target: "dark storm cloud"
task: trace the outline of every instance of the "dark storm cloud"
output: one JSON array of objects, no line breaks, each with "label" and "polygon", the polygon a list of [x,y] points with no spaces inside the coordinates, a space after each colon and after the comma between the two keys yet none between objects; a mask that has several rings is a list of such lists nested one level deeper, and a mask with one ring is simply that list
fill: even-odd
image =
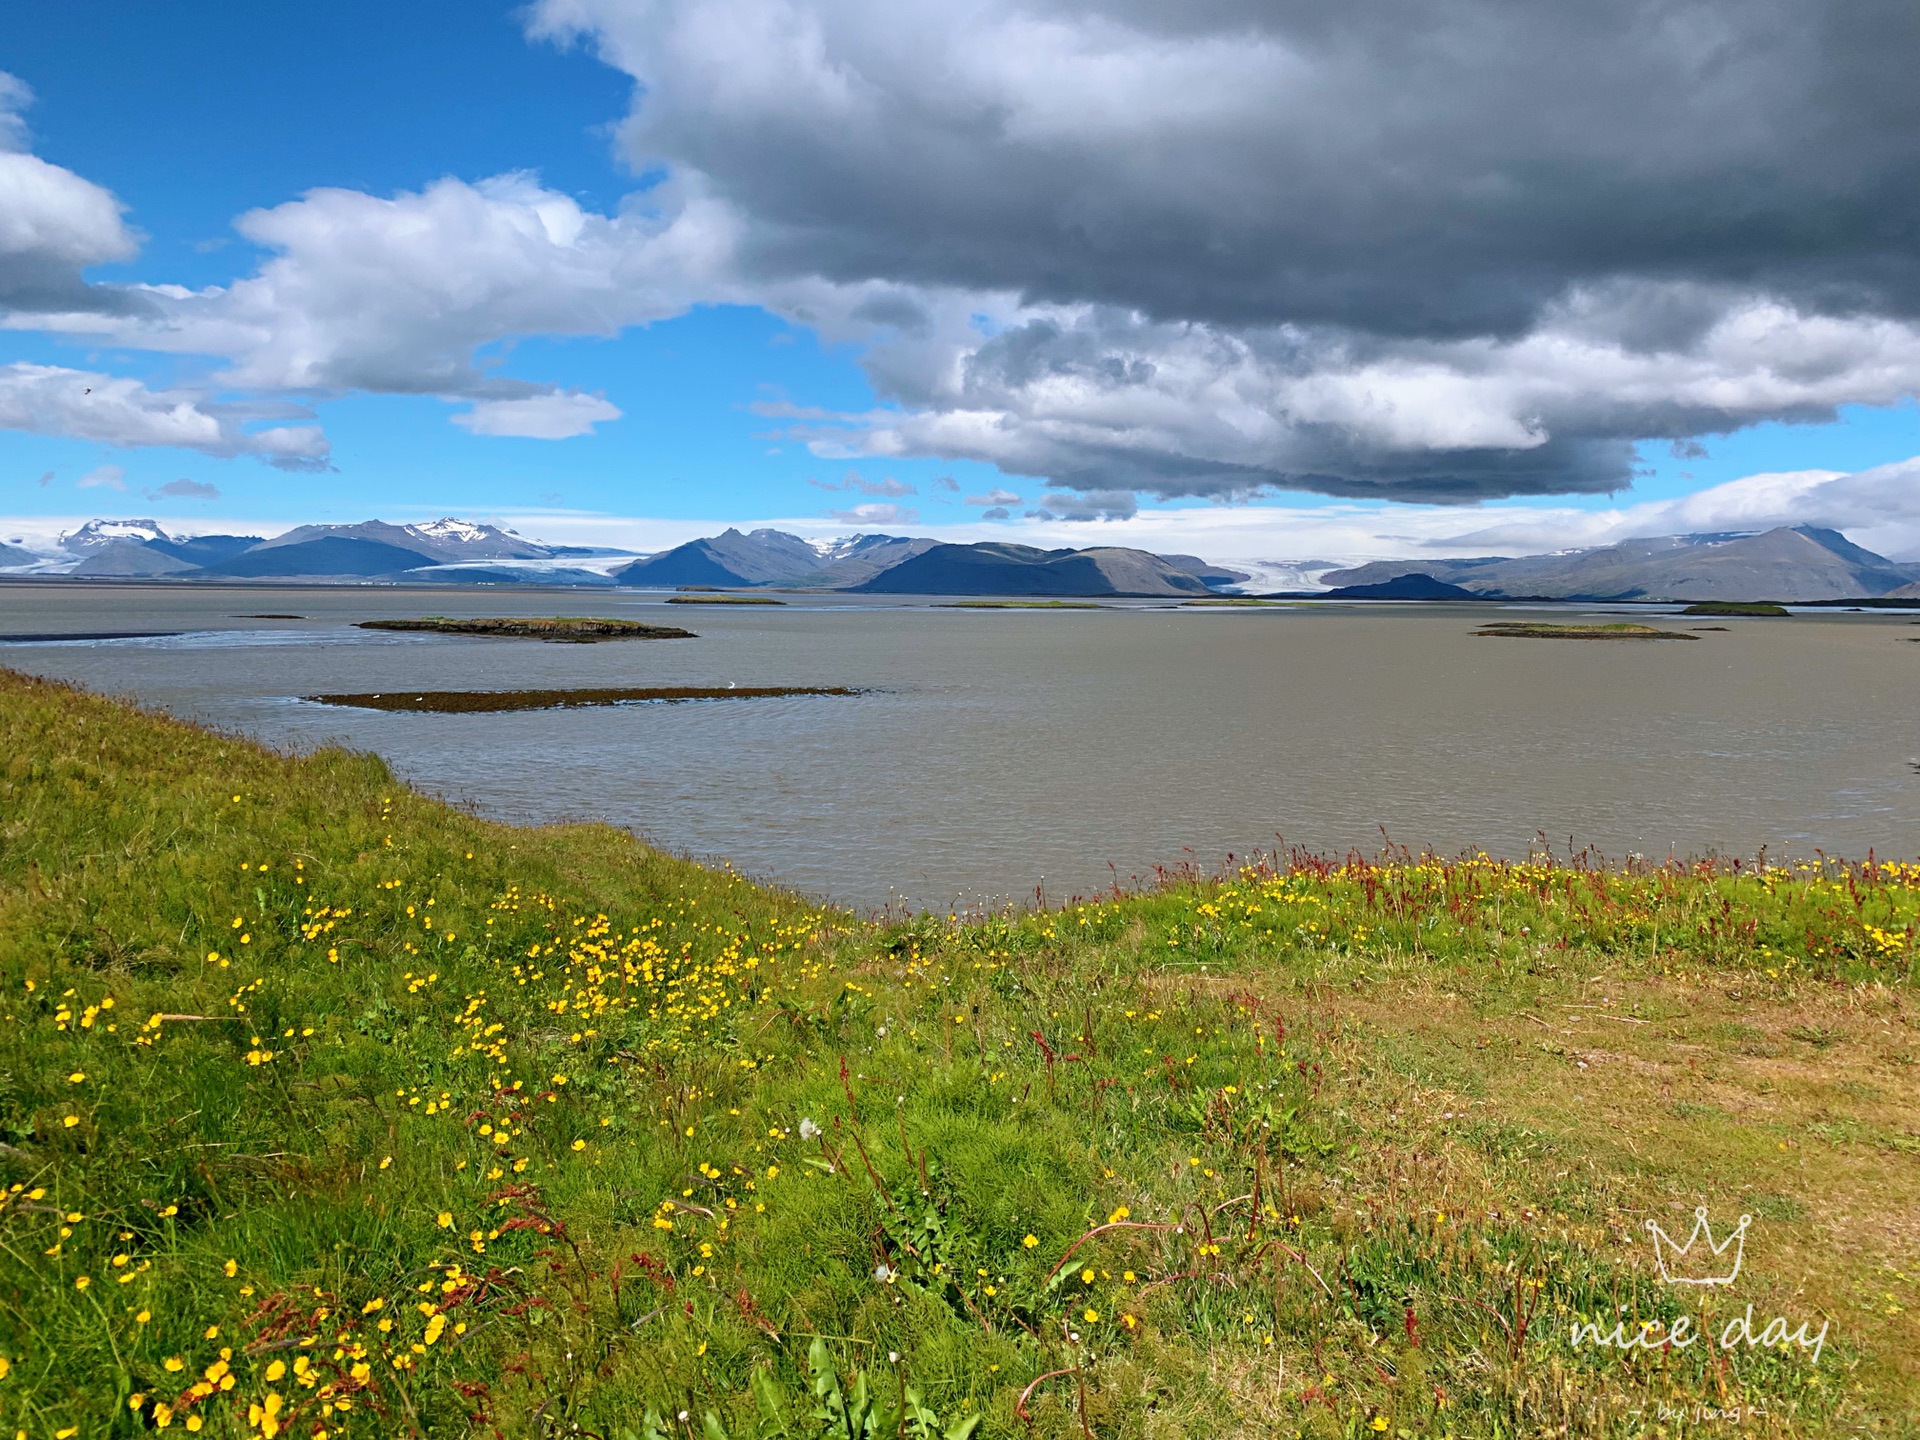
[{"label": "dark storm cloud", "polygon": [[[1414,500],[1619,489],[1630,483],[1634,445],[1897,400],[1920,385],[1920,135],[1920,9],[1906,0],[1601,0],[1577,7],[1502,0],[1308,0],[911,5],[839,0],[546,0],[532,11],[535,34],[586,38],[641,83],[621,140],[636,163],[674,167],[742,216],[740,264],[771,287],[802,276],[846,288],[842,325],[870,327],[869,375],[901,413],[857,422],[822,441],[842,452],[971,458],[1082,490],[1239,496],[1278,486]],[[985,323],[955,325],[974,295]]]},{"label": "dark storm cloud", "polygon": [[1920,303],[1920,9],[1906,0],[1596,0],[1583,6],[1460,0],[1153,5],[1131,1],[919,9],[911,26],[891,7],[835,0],[762,6],[551,0],[544,18],[594,28],[607,54],[647,84],[624,137],[635,158],[690,165],[755,221],[754,248],[771,271],[1016,291],[1032,301],[1121,305],[1163,319],[1332,325],[1401,336],[1518,335],[1570,287],[1628,278],[1695,281],[1767,292],[1806,309],[1914,315]]}]

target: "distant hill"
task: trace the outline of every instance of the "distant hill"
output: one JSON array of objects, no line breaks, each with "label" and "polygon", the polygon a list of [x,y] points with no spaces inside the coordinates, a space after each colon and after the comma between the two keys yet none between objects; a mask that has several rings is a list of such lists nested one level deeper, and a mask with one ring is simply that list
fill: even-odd
[{"label": "distant hill", "polygon": [[439,564],[436,558],[420,551],[381,541],[326,533],[318,537],[288,544],[270,544],[255,548],[193,573],[209,578],[243,578],[374,577]]},{"label": "distant hill", "polygon": [[614,573],[618,584],[662,587],[699,585],[731,588],[774,585],[897,594],[982,595],[986,594],[1187,596],[1208,593],[1211,585],[1232,583],[1248,577],[1190,556],[1158,557],[1143,551],[1116,548],[1048,551],[1012,544],[951,545],[924,538],[863,534],[827,546],[770,528],[744,533],[732,528],[718,536],[696,540],[639,561]]},{"label": "distant hill", "polygon": [[1069,596],[1150,596],[1181,597],[1210,594],[1209,587],[1197,577],[1146,551],[1121,548],[1043,550],[1015,544],[991,542],[972,545],[937,545],[886,570],[853,589],[863,593],[948,595]]},{"label": "distant hill", "polygon": [[91,549],[82,560],[66,573],[86,577],[128,577],[161,576],[199,569],[195,563],[167,553],[152,543],[121,540]]},{"label": "distant hill", "polygon": [[1920,579],[1920,565],[1900,564],[1853,544],[1837,531],[1809,526],[1776,528],[1759,534],[1706,534],[1637,539],[1595,549],[1535,556],[1377,562],[1322,574],[1320,583],[1339,588],[1376,585],[1419,573],[1485,597],[1518,596],[1589,600],[1752,600],[1807,601],[1877,597]]},{"label": "distant hill", "polygon": [[1337,599],[1388,599],[1429,601],[1438,600],[1473,600],[1483,598],[1474,592],[1457,585],[1438,580],[1426,573],[1412,573],[1381,582],[1350,585],[1333,589],[1320,598]]},{"label": "distant hill", "polygon": [[8,568],[36,563],[41,558],[22,548],[6,544],[0,542],[0,568]]},{"label": "distant hill", "polygon": [[699,539],[635,562],[614,574],[617,584],[662,588],[692,585],[732,588],[773,585],[837,589],[852,589],[887,569],[935,546],[934,540],[878,534],[853,536],[833,543],[811,542],[786,532],[765,528],[746,533],[731,528],[718,536]]},{"label": "distant hill", "polygon": [[613,574],[617,584],[665,588],[686,585],[710,585],[724,587],[792,583],[823,568],[823,555],[799,537],[769,528],[745,534],[731,527],[719,536],[694,540],[631,564]]},{"label": "distant hill", "polygon": [[263,542],[260,536],[213,535],[192,537],[174,537],[152,519],[108,520],[94,519],[60,538],[61,548],[82,558],[65,573],[83,577],[157,577],[182,574],[231,557]]},{"label": "distant hill", "polygon": [[[576,546],[548,546],[494,526],[450,518],[417,525],[394,525],[379,521],[302,526],[274,537],[219,535],[174,536],[152,519],[92,520],[59,540],[62,549],[77,559],[63,572],[76,577],[206,579],[427,579],[427,573],[459,566],[457,573],[432,576],[432,583],[497,583],[608,584],[607,577],[597,571],[552,562],[563,559],[621,553]],[[40,558],[21,551],[22,565]]]},{"label": "distant hill", "polygon": [[375,520],[348,525],[309,525],[296,528],[256,546],[260,550],[288,547],[325,539],[373,542],[407,550],[434,562],[553,558],[556,548],[531,541],[497,527],[448,518],[424,524],[398,526]]},{"label": "distant hill", "polygon": [[147,541],[148,548],[194,565],[214,564],[264,543],[261,536],[241,536],[217,534]]}]

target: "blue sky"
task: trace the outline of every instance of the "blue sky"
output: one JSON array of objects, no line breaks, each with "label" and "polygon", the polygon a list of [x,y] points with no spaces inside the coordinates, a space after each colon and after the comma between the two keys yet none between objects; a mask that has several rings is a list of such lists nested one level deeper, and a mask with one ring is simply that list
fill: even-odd
[{"label": "blue sky", "polygon": [[[153,514],[191,527],[457,513],[645,544],[695,524],[793,519],[821,526],[1172,544],[1184,534],[1239,554],[1428,543],[1518,515],[1577,542],[1652,521],[1663,506],[1766,471],[1855,473],[1920,456],[1906,331],[1868,337],[1758,290],[1722,286],[1720,337],[1655,370],[1714,398],[1657,406],[1645,375],[1596,379],[1642,353],[1618,346],[1555,383],[1559,400],[1488,386],[1486,357],[1453,357],[1456,324],[1415,353],[1381,328],[1382,360],[1315,337],[1311,318],[1285,333],[1296,357],[1276,366],[1283,311],[1222,315],[1217,298],[1184,317],[1140,277],[1064,279],[1013,242],[1024,216],[982,222],[943,273],[927,238],[903,230],[882,162],[867,194],[831,153],[841,118],[804,148],[698,68],[712,58],[659,38],[718,1],[555,0],[523,7],[437,1],[265,8],[79,0],[21,12],[0,42],[0,68],[32,91],[18,148],[123,205],[137,251],[79,267],[101,296],[155,284],[190,338],[22,310],[0,331],[0,363],[143,387],[136,401],[187,396],[223,425],[225,439],[191,445],[141,442],[30,410],[26,422],[0,429],[0,512],[18,527],[102,512]],[[498,313],[466,318],[454,337],[368,336],[380,309],[340,322],[329,369],[298,371],[297,338],[364,282],[407,215],[360,221],[292,205],[317,188],[380,200],[417,196],[437,180],[463,181],[460,195],[516,221],[556,201],[617,228],[639,211],[673,232],[691,193],[715,196],[739,239],[656,281],[651,262],[607,261],[622,278],[596,281],[587,301],[556,279],[553,300],[525,323],[503,281]],[[1791,343],[1818,318],[1826,356],[1821,384],[1771,383],[1793,367],[1727,353],[1757,308],[1787,306],[1766,344]],[[879,58],[848,6],[794,1],[873,89],[917,83],[909,54]],[[519,395],[619,418],[558,421],[566,438],[470,431],[452,418]],[[232,310],[208,297],[269,271],[278,256],[303,265],[236,341]],[[1564,299],[1592,281],[1572,274],[1518,338],[1490,323],[1486,343],[1560,354]],[[1058,347],[1041,380],[1014,377],[984,399],[952,375],[1010,375],[1005,336]],[[1556,455],[1518,495],[1496,467],[1455,475],[1432,455]],[[1618,410],[1641,404],[1648,414],[1629,491],[1592,456],[1635,435]],[[247,239],[236,218],[259,208],[294,206],[292,240]],[[842,210],[823,222],[780,177],[807,164]],[[1179,37],[1144,37],[1148,64],[1184,65]],[[523,171],[522,193],[480,201],[468,187]],[[289,423],[303,436],[290,454],[243,437]],[[927,316],[906,325],[875,319],[874,295]],[[1191,365],[1233,352],[1217,374],[1154,388]],[[1407,420],[1445,382],[1482,387]],[[989,148],[947,162],[983,174],[1004,161]],[[630,305],[614,293],[637,273],[658,299]],[[1117,407],[1102,376],[1148,378]],[[218,498],[159,496],[161,485],[188,479]],[[1122,133],[1084,140],[1114,160],[1131,141]],[[719,59],[752,73],[750,37]],[[349,275],[326,269],[330,255],[360,246]],[[635,247],[655,230],[624,229],[607,250]],[[1333,475],[1332,497],[1284,476]],[[1361,474],[1411,503],[1367,499]],[[466,372],[450,382],[425,374],[449,356]],[[549,246],[557,272],[570,265],[569,240]],[[1337,316],[1347,337],[1375,322]],[[1286,388],[1311,369],[1311,397]]]},{"label": "blue sky", "polygon": [[[227,6],[158,7],[140,0],[91,0],[42,9],[0,43],[0,67],[27,81],[37,97],[28,116],[38,154],[102,184],[123,200],[146,239],[137,260],[95,269],[97,280],[166,280],[193,287],[228,283],[259,257],[232,229],[234,216],[327,185],[390,194],[448,175],[471,179],[526,169],[593,209],[609,209],[644,180],[616,158],[609,133],[634,83],[582,51],[527,40],[512,5],[424,0],[408,4],[266,9],[237,26]],[[991,466],[934,460],[859,465],[817,459],[747,407],[774,396],[842,410],[867,409],[874,396],[853,355],[758,310],[718,305],[609,339],[520,340],[508,361],[514,374],[606,392],[626,417],[597,434],[560,442],[472,436],[447,424],[448,406],[434,399],[354,396],[321,404],[338,471],[321,481],[291,480],[245,459],[220,460],[172,449],[129,451],[59,438],[0,433],[0,514],[73,514],[73,480],[118,464],[129,496],[186,476],[219,486],[223,501],[128,499],[127,506],[185,518],[222,513],[279,521],[364,518],[374,512],[567,508],[693,519],[824,514],[849,502],[808,487],[809,478],[837,484],[849,469],[928,483],[938,475],[972,476],[976,492],[1001,481]],[[138,352],[93,350],[48,337],[0,336],[0,359],[90,365],[163,378],[170,367]],[[86,511],[115,497],[96,485]]]}]

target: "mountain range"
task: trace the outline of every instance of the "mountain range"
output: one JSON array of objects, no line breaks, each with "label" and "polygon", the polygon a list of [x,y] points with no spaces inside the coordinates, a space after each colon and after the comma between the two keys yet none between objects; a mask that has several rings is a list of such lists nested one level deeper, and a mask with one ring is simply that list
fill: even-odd
[{"label": "mountain range", "polygon": [[1125,548],[1041,550],[1013,544],[949,545],[929,539],[878,534],[815,542],[776,529],[730,530],[649,556],[544,544],[494,526],[447,518],[424,524],[305,525],[271,538],[245,535],[174,536],[152,519],[94,520],[59,538],[61,557],[54,561],[17,548],[0,554],[0,565],[85,578],[238,581],[309,581],[470,585],[519,583],[643,587],[780,587],[898,594],[1192,596],[1250,577],[1191,556],[1161,556]]},{"label": "mountain range", "polygon": [[1766,600],[1801,603],[1915,594],[1920,581],[1920,564],[1899,563],[1854,544],[1837,531],[1813,526],[1779,527],[1757,534],[1700,534],[1629,540],[1609,546],[1536,556],[1382,561],[1320,575],[1334,598],[1544,598],[1593,601],[1643,601]]},{"label": "mountain range", "polygon": [[787,532],[763,528],[746,534],[731,528],[716,537],[698,539],[640,560],[614,573],[616,583],[645,587],[778,585],[808,588],[850,588],[935,546],[937,541],[881,535],[861,535],[834,542],[811,543]]},{"label": "mountain range", "polygon": [[[1196,597],[1243,584],[1249,575],[1188,555],[1161,555],[1121,546],[1047,550],[1006,542],[963,544],[881,534],[812,541],[777,529],[728,530],[653,554],[541,543],[496,526],[448,518],[422,524],[305,525],[270,538],[251,535],[174,536],[152,519],[93,520],[60,538],[57,558],[34,553],[17,543],[0,545],[0,570],[75,577],[174,580],[745,588],[774,587],[895,595]],[[1798,525],[1761,532],[1668,536],[1551,554],[1381,561],[1319,571],[1319,590],[1286,592],[1307,597],[1416,600],[1536,598],[1587,601],[1771,600],[1803,603],[1877,598],[1920,599],[1920,564],[1897,562],[1860,547],[1835,530]]]},{"label": "mountain range", "polygon": [[810,542],[778,530],[762,529],[746,533],[731,528],[719,536],[692,541],[615,571],[614,581],[622,585],[819,588],[875,594],[1176,597],[1207,594],[1212,587],[1244,581],[1249,576],[1188,556],[1158,556],[1142,550],[1111,547],[1047,550],[1006,543],[943,544],[930,539],[868,534],[834,542]]},{"label": "mountain range", "polygon": [[81,578],[127,578],[239,580],[424,580],[449,583],[505,582],[610,583],[598,570],[566,564],[570,560],[631,553],[547,545],[494,526],[447,518],[423,524],[399,526],[376,521],[347,525],[305,525],[271,538],[241,535],[173,536],[152,519],[94,520],[59,538],[65,564],[50,564],[42,557],[23,552],[23,561],[0,555],[0,564],[25,565]]}]

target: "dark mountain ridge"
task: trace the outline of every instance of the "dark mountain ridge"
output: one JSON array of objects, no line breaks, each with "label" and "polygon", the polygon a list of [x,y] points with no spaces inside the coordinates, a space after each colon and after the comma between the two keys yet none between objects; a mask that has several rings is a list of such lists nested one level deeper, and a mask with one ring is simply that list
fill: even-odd
[{"label": "dark mountain ridge", "polygon": [[986,542],[972,545],[937,545],[884,571],[853,589],[860,593],[945,595],[1190,597],[1212,593],[1204,580],[1148,552],[1117,547],[1047,550],[1010,543]]}]

